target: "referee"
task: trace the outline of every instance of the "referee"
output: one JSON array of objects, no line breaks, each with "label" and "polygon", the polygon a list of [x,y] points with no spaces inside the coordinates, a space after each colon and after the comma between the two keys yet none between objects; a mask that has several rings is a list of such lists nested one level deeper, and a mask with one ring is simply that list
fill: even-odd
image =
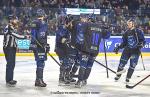
[{"label": "referee", "polygon": [[15,65],[16,53],[17,46],[16,39],[26,39],[27,37],[28,36],[24,36],[16,34],[17,32],[18,26],[18,22],[19,22],[17,18],[18,17],[16,17],[13,15],[9,15],[8,19],[9,19],[8,25],[5,27],[4,32],[4,37],[3,46],[3,50],[5,55],[6,63],[7,61],[6,70],[6,85],[11,86],[15,86],[17,82],[16,80],[13,80],[14,72]]}]

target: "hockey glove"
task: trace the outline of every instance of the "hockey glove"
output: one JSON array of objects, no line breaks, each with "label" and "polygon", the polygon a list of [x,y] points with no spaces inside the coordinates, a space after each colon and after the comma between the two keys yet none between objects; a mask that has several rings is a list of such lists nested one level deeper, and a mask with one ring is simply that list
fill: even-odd
[{"label": "hockey glove", "polygon": [[102,38],[105,39],[106,39],[110,38],[111,32],[106,30],[103,30],[102,34]]},{"label": "hockey glove", "polygon": [[50,45],[48,43],[46,46],[46,52],[47,54],[50,50]]},{"label": "hockey glove", "polygon": [[70,43],[70,39],[64,38],[63,37],[61,42],[65,44],[69,44]]},{"label": "hockey glove", "polygon": [[119,46],[118,46],[114,48],[113,52],[115,52],[115,54],[118,54],[118,52],[120,48]]},{"label": "hockey glove", "polygon": [[37,45],[35,44],[30,44],[29,50],[36,50],[37,49]]},{"label": "hockey glove", "polygon": [[143,48],[145,43],[141,42],[139,42],[137,46],[139,49]]}]

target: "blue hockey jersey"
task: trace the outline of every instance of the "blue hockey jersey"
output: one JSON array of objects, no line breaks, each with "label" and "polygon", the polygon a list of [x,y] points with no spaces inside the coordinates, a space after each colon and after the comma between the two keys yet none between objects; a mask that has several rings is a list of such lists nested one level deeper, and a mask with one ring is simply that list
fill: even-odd
[{"label": "blue hockey jersey", "polygon": [[81,51],[91,54],[95,55],[96,56],[98,54],[99,50],[99,46],[102,38],[104,38],[105,39],[110,37],[110,33],[102,27],[102,25],[97,23],[93,23],[89,22],[91,23],[79,23],[77,27],[77,43],[76,48],[77,48]]},{"label": "blue hockey jersey", "polygon": [[76,43],[79,44],[83,44],[84,43],[84,39],[85,37],[84,36],[87,30],[87,27],[88,23],[83,22],[79,22],[77,25],[75,31],[76,29]]},{"label": "blue hockey jersey", "polygon": [[35,19],[31,25],[32,26],[31,31],[32,39],[31,40],[31,44],[36,44],[38,47],[39,43],[44,46],[47,45],[47,39],[48,31],[48,27],[47,23],[44,22],[46,21],[42,21],[37,19],[36,21]]},{"label": "blue hockey jersey", "polygon": [[144,46],[144,44],[147,42],[145,40],[143,31],[139,29],[135,29],[129,30],[130,29],[126,30],[124,34],[123,33],[122,42],[120,46],[120,48],[122,48],[127,47],[132,49],[133,47],[133,49],[138,48]]},{"label": "blue hockey jersey", "polygon": [[66,45],[62,43],[62,38],[66,38],[66,39],[70,40],[71,36],[70,32],[64,25],[60,25],[58,28],[58,30],[56,32],[56,47],[62,47],[64,45]]}]

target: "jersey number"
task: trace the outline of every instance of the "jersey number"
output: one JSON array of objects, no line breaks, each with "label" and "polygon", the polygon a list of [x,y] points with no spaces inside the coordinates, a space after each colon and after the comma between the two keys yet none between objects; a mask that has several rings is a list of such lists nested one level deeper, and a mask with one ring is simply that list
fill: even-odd
[{"label": "jersey number", "polygon": [[99,39],[99,33],[92,33],[92,44],[95,45],[99,45],[99,41],[98,43]]}]

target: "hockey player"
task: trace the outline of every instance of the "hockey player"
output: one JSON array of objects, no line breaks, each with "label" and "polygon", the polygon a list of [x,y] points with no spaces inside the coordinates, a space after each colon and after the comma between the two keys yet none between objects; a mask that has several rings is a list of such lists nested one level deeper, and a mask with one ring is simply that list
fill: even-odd
[{"label": "hockey player", "polygon": [[65,21],[65,23],[59,26],[57,31],[56,34],[56,44],[55,51],[59,57],[59,59],[61,63],[60,69],[59,80],[59,85],[68,84],[70,83],[70,77],[69,79],[70,75],[71,65],[70,61],[71,62],[68,54],[69,54],[70,49],[70,45],[69,45],[71,37],[70,32],[68,29],[71,25],[71,21],[72,21],[70,17],[66,16]]},{"label": "hockey player", "polygon": [[85,15],[81,14],[80,16],[80,21],[78,21],[77,20],[73,20],[72,23],[72,25],[70,29],[69,29],[71,33],[71,40],[70,44],[72,48],[70,55],[70,57],[72,61],[73,66],[70,73],[70,76],[73,77],[75,76],[75,74],[77,71],[80,65],[80,61],[79,56],[80,56],[78,51],[75,47],[76,41],[77,36],[76,38],[77,35],[76,34],[77,29],[78,31],[77,26],[80,25],[80,22],[81,21],[85,22],[94,22],[93,16],[92,18],[91,16],[93,15],[88,15],[88,19],[86,19],[87,17]]},{"label": "hockey player", "polygon": [[70,46],[68,57],[69,57],[70,64],[72,64],[72,67],[70,73],[70,79],[73,80],[74,80],[73,77],[74,77],[76,72],[77,72],[78,69],[80,64],[78,51],[75,47],[76,41],[76,32],[77,28],[76,28],[79,22],[79,21],[74,19],[72,15],[68,15],[71,20],[72,20],[71,25],[68,29],[71,33],[71,40],[69,44]]},{"label": "hockey player", "polygon": [[[120,44],[122,45],[117,46],[114,50],[115,53],[117,54],[119,50],[120,49],[124,48],[124,49],[121,56],[119,65],[117,71],[118,72],[123,71],[125,66],[130,58],[130,66],[127,73],[126,78],[126,83],[128,84],[130,79],[132,76],[135,68],[138,62],[139,57],[141,53],[141,48],[144,46],[145,42],[144,34],[142,30],[137,28],[136,29],[135,23],[133,19],[129,19],[127,22],[127,26],[128,28],[123,35],[122,40],[124,41]],[[117,74],[119,75],[116,75],[115,79],[116,81],[119,80],[120,76],[121,78],[121,74]]]},{"label": "hockey player", "polygon": [[45,64],[46,59],[47,61],[47,53],[48,53],[50,49],[49,44],[47,44],[48,27],[48,26],[44,19],[45,19],[45,14],[44,10],[40,9],[38,9],[37,12],[37,19],[33,21],[31,30],[31,42],[30,49],[34,51],[33,52],[34,54],[37,67],[36,70],[36,75],[35,86],[42,87],[46,87],[47,85],[43,80],[43,71]]},{"label": "hockey player", "polygon": [[12,86],[16,85],[17,81],[13,79],[14,73],[15,64],[16,56],[16,52],[17,46],[16,39],[25,39],[30,37],[19,35],[17,34],[18,26],[18,22],[19,22],[17,17],[14,15],[9,15],[9,22],[7,26],[5,27],[4,32],[4,36],[3,49],[7,63],[6,68],[6,84]]},{"label": "hockey player", "polygon": [[100,26],[103,26],[95,23],[93,23],[86,17],[85,17],[81,19],[81,23],[78,24],[77,29],[78,29],[77,34],[77,42],[76,47],[80,52],[81,57],[80,58],[80,67],[78,76],[78,80],[76,84],[76,87],[80,87],[79,88],[87,84],[87,79],[88,79],[91,72],[92,67],[95,59],[99,51],[99,47],[101,40],[101,38],[108,38],[110,37],[110,33],[106,33],[108,32]]}]

